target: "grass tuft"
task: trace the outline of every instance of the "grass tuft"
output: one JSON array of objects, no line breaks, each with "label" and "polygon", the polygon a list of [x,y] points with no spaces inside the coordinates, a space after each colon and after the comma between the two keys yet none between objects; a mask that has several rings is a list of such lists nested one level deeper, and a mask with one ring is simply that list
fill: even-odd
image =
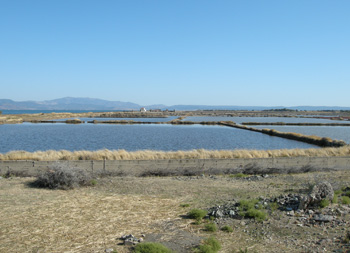
[{"label": "grass tuft", "polygon": [[324,208],[328,206],[329,206],[330,203],[328,199],[324,199],[322,200],[321,200],[319,204],[320,208]]},{"label": "grass tuft", "polygon": [[218,229],[216,224],[214,223],[209,223],[205,225],[205,230],[209,232],[216,232]]},{"label": "grass tuft", "polygon": [[214,253],[218,252],[221,248],[221,245],[219,241],[214,237],[209,237],[204,241],[202,245],[200,245],[196,250],[195,248],[194,252],[199,253]]},{"label": "grass tuft", "polygon": [[221,230],[229,233],[233,232],[233,228],[227,225],[225,225],[225,226],[221,228]]},{"label": "grass tuft", "polygon": [[194,219],[198,222],[199,222],[207,215],[207,211],[199,209],[192,209],[192,211],[191,209],[187,215],[189,218]]},{"label": "grass tuft", "polygon": [[146,243],[141,243],[136,245],[133,252],[136,253],[171,253],[172,251],[163,245],[159,243],[145,242]]},{"label": "grass tuft", "polygon": [[341,203],[346,205],[350,204],[350,198],[346,196],[342,196],[341,201]]}]

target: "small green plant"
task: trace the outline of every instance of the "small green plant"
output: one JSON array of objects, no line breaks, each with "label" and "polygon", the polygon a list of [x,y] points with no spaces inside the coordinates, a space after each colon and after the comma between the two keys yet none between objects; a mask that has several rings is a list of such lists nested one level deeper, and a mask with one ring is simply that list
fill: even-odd
[{"label": "small green plant", "polygon": [[330,204],[328,199],[324,199],[320,201],[319,206],[320,208],[324,208],[328,206],[330,205],[328,204]]},{"label": "small green plant", "polygon": [[218,252],[221,248],[221,245],[219,241],[214,237],[209,237],[204,241],[202,245],[200,245],[196,250],[195,248],[195,252],[200,253],[214,253]]},{"label": "small green plant", "polygon": [[182,204],[180,204],[180,208],[181,207],[185,208],[190,206],[190,204],[186,203]]},{"label": "small green plant", "polygon": [[199,209],[192,209],[192,211],[191,209],[187,215],[189,218],[194,219],[198,222],[199,222],[207,215],[207,211]]},{"label": "small green plant", "polygon": [[255,208],[255,206],[258,202],[258,200],[256,199],[252,199],[250,200],[240,200],[239,203],[239,208],[242,210],[246,210]]},{"label": "small green plant", "polygon": [[277,202],[273,202],[268,205],[270,206],[268,206],[271,211],[272,212],[276,211],[279,207],[278,203]]},{"label": "small green plant", "polygon": [[336,195],[335,194],[332,200],[332,203],[335,204],[339,203],[338,202],[338,196]]},{"label": "small green plant", "polygon": [[350,204],[350,198],[346,196],[343,196],[341,202],[342,204],[346,204],[346,205]]},{"label": "small green plant", "polygon": [[267,219],[267,214],[263,211],[255,209],[250,209],[248,210],[247,210],[244,216],[248,218],[253,218],[258,221],[261,222]]},{"label": "small green plant", "polygon": [[209,232],[216,232],[218,229],[216,224],[214,223],[209,223],[205,225],[205,230]]},{"label": "small green plant", "polygon": [[343,191],[341,190],[338,190],[334,191],[335,196],[336,195],[338,195],[342,194]]},{"label": "small green plant", "polygon": [[347,190],[348,187],[347,186],[343,186],[341,189],[342,192]]},{"label": "small green plant", "polygon": [[226,225],[220,229],[223,231],[228,232],[228,233],[233,232],[233,228],[227,225]]},{"label": "small green plant", "polygon": [[250,176],[249,175],[242,173],[238,173],[236,174],[230,175],[230,177],[235,178],[242,178]]},{"label": "small green plant", "polygon": [[96,179],[92,179],[90,182],[91,187],[92,186],[96,186],[98,182],[97,181]]},{"label": "small green plant", "polygon": [[141,243],[136,245],[133,252],[136,253],[171,253],[172,251],[163,245],[159,243],[145,242],[146,243]]},{"label": "small green plant", "polygon": [[342,194],[348,197],[350,197],[350,190],[347,191]]},{"label": "small green plant", "polygon": [[260,203],[257,207],[258,201],[257,199],[253,199],[251,200],[243,200],[239,201],[239,205],[240,213],[239,211],[240,216],[242,216],[248,218],[253,218],[258,221],[260,222],[265,220],[267,219],[267,215],[263,210],[262,211],[263,207]]}]

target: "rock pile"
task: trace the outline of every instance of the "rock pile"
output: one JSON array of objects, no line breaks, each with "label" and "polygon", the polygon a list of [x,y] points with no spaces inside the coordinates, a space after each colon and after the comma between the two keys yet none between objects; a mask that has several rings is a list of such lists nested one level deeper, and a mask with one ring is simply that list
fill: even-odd
[{"label": "rock pile", "polygon": [[133,246],[143,241],[143,238],[137,238],[131,234],[127,235],[125,235],[120,238],[120,239],[124,241],[124,245],[131,246]]},{"label": "rock pile", "polygon": [[[315,184],[308,195],[294,194],[286,194],[273,198],[259,197],[258,201],[255,207],[270,210],[277,208],[282,211],[286,211],[287,216],[295,216],[300,225],[306,224],[325,223],[330,223],[333,225],[339,225],[346,224],[342,220],[336,218],[339,216],[350,213],[350,208],[345,206],[334,209],[330,208],[319,209],[319,205],[322,200],[332,200],[334,196],[334,192],[332,186],[327,182],[323,182],[316,185]],[[243,218],[240,214],[240,204],[234,199],[223,204],[212,207],[208,209],[208,215],[218,219],[229,218],[241,219]]]}]

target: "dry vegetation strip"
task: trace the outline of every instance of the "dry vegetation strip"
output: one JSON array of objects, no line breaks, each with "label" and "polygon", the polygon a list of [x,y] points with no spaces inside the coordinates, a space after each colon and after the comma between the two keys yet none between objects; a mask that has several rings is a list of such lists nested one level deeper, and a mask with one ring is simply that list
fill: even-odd
[{"label": "dry vegetation strip", "polygon": [[326,137],[321,137],[313,135],[306,135],[298,133],[288,132],[282,132],[272,129],[261,129],[250,127],[243,125],[238,125],[233,122],[228,121],[224,122],[225,121],[219,123],[222,125],[251,131],[252,131],[279,137],[308,143],[316,145],[323,147],[341,147],[347,145],[344,141],[340,140],[334,140],[330,138]]},{"label": "dry vegetation strip", "polygon": [[30,160],[41,161],[70,160],[151,160],[174,159],[223,159],[246,158],[260,158],[295,157],[331,157],[350,156],[350,145],[338,148],[333,148],[297,149],[269,150],[213,150],[215,151],[201,149],[188,151],[175,151],[171,152],[147,150],[128,152],[124,150],[113,150],[81,151],[69,151],[63,150],[57,151],[53,150],[32,152],[20,151],[12,151],[4,154],[0,154],[0,161]]}]

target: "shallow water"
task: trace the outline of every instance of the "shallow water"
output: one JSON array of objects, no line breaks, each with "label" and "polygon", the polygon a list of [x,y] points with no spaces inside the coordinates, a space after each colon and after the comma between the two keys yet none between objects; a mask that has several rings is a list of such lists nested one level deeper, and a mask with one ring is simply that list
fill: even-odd
[{"label": "shallow water", "polygon": [[0,125],[0,152],[3,153],[14,150],[23,150],[31,152],[41,150],[59,150],[63,149],[72,151],[77,150],[122,149],[129,151],[143,150],[143,149],[168,151],[202,149],[214,150],[235,149],[278,149],[305,148],[316,147],[316,146],[304,143],[240,129],[221,126],[213,126],[191,125],[187,126],[161,125],[121,125],[99,124],[79,124],[75,125],[65,124],[39,124],[23,123],[25,124],[7,125]]}]

